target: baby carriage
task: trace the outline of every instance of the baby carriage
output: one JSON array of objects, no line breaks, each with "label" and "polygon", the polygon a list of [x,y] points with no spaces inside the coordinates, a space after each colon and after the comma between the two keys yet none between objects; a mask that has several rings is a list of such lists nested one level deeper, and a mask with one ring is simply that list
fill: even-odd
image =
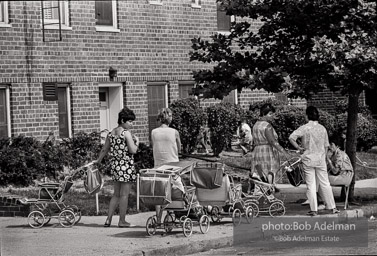
[{"label": "baby carriage", "polygon": [[33,228],[40,228],[49,223],[52,218],[57,218],[61,226],[66,227],[71,227],[76,224],[81,220],[81,210],[75,205],[66,205],[64,202],[65,196],[73,185],[73,177],[79,173],[85,173],[89,169],[93,169],[93,163],[90,163],[77,169],[71,174],[65,177],[61,183],[41,183],[37,185],[39,189],[39,194],[38,198],[32,198],[30,199],[26,198],[19,200],[24,204],[32,206],[32,210],[28,216],[28,224]]},{"label": "baby carriage", "polygon": [[[139,198],[147,205],[161,205],[162,207],[161,211],[167,211],[162,223],[158,223],[156,215],[149,217],[146,223],[146,231],[149,236],[154,235],[157,229],[163,229],[169,234],[175,228],[182,228],[184,236],[188,237],[192,235],[194,223],[198,223],[201,231],[203,234],[208,232],[210,223],[209,219],[204,210],[199,204],[195,197],[196,188],[188,186],[183,183],[177,184],[177,180],[185,174],[190,173],[192,169],[193,163],[190,163],[185,166],[181,162],[176,164],[181,165],[181,166],[166,165],[162,166],[157,169],[146,169],[140,170],[140,187]],[[176,184],[175,188],[172,189],[172,184]],[[183,188],[183,191],[176,188],[178,187]]]},{"label": "baby carriage", "polygon": [[242,189],[241,184],[235,184],[232,175],[223,174],[224,165],[219,163],[197,163],[191,174],[191,184],[197,187],[197,197],[201,205],[205,207],[213,222],[220,222],[223,217],[231,217],[234,225],[238,225],[241,223],[242,217],[245,217],[247,222],[250,223],[253,217],[253,210],[251,207],[247,207],[241,197],[242,195]]},{"label": "baby carriage", "polygon": [[[285,213],[285,209],[284,202],[274,196],[275,189],[274,185],[270,183],[268,178],[262,170],[260,165],[257,165],[256,168],[258,175],[252,175],[249,180],[255,185],[253,193],[250,195],[244,195],[245,205],[253,208],[254,216],[258,216],[260,212],[261,213],[268,213],[271,217],[279,216],[283,216]],[[281,164],[278,172],[281,172],[281,177],[286,174],[291,184],[295,186],[299,186],[303,181],[303,175],[300,167],[301,163],[301,159],[298,157],[294,157]],[[273,173],[268,174],[272,176],[272,180],[274,180]]]}]

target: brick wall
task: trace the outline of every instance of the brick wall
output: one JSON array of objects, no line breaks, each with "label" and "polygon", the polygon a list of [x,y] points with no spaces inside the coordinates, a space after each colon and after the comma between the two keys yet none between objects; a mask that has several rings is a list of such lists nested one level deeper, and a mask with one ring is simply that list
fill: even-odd
[{"label": "brick wall", "polygon": [[[42,83],[47,82],[69,83],[71,87],[71,99],[72,133],[81,132],[99,131],[98,83],[109,82],[108,71],[110,67],[116,68],[118,72],[114,82],[123,83],[124,105],[134,110],[136,114],[135,130],[142,142],[148,141],[147,94],[146,82],[151,81],[169,81],[169,102],[178,98],[178,80],[192,80],[192,70],[209,68],[208,64],[189,61],[189,51],[191,51],[191,38],[198,37],[207,39],[217,30],[216,1],[202,1],[202,8],[198,9],[191,8],[191,1],[165,0],[162,5],[151,5],[146,1],[117,1],[119,33],[103,32],[96,32],[95,23],[95,1],[70,1],[70,29],[62,31],[63,40],[59,42],[43,42],[42,37],[41,10],[40,1],[9,1],[9,18],[11,27],[0,27],[0,83],[11,84],[11,129],[12,135],[24,134],[28,136],[34,136],[41,140],[46,139],[49,131],[54,131],[57,137],[58,126],[57,101],[43,101]],[[246,90],[239,96],[239,102],[243,107],[255,100],[267,97],[265,92],[253,92]],[[57,35],[57,30],[46,30],[46,36],[51,38]],[[204,105],[219,102],[212,100],[203,100]],[[261,23],[255,22],[253,26],[258,27]]]}]

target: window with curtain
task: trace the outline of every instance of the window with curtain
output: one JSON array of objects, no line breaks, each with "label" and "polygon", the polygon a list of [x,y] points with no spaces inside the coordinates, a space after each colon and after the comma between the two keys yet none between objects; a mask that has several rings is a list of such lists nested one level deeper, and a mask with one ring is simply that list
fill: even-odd
[{"label": "window with curtain", "polygon": [[193,97],[193,95],[190,95],[191,92],[194,86],[194,81],[179,81],[178,84],[179,94],[179,98],[181,99],[190,98],[188,97]]},{"label": "window with curtain", "polygon": [[96,26],[96,30],[99,31],[119,32],[117,18],[117,1],[115,0],[110,0],[106,1],[95,1],[95,10]]},{"label": "window with curtain", "polygon": [[147,85],[148,108],[148,113],[149,135],[153,129],[158,127],[159,125],[157,121],[157,117],[158,111],[162,108],[168,107],[167,106],[167,93],[166,88],[167,90],[166,82],[148,82]]},{"label": "window with curtain", "polygon": [[226,14],[226,10],[221,7],[220,3],[217,3],[217,30],[220,31],[230,31],[231,20],[231,16],[227,15]]},{"label": "window with curtain", "polygon": [[8,104],[6,94],[6,88],[0,87],[0,138],[5,138],[10,136],[8,133],[8,123],[9,121],[7,116],[8,108]]}]

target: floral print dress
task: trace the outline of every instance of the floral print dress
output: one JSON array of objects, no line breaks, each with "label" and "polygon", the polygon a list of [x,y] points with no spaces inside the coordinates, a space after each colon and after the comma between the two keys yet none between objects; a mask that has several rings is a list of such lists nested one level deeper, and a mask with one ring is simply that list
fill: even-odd
[{"label": "floral print dress", "polygon": [[136,173],[134,165],[134,158],[133,154],[129,153],[129,152],[126,140],[125,135],[126,130],[123,130],[121,134],[117,135],[109,134],[110,146],[110,161],[112,177],[113,181],[128,182],[136,182]]}]

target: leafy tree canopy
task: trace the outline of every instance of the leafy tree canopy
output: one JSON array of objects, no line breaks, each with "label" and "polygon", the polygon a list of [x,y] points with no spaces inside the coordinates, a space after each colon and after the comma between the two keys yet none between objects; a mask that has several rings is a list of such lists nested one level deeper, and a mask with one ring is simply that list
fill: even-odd
[{"label": "leafy tree canopy", "polygon": [[[221,99],[236,87],[240,92],[243,88],[258,89],[264,89],[271,92],[287,92],[288,96],[310,98],[310,96],[326,87],[335,90],[340,90],[344,94],[351,93],[359,95],[364,89],[375,87],[377,82],[377,28],[376,5],[375,1],[333,0],[217,0],[227,11],[227,15],[234,15],[239,21],[232,24],[230,35],[214,34],[209,41],[198,38],[192,39],[192,46],[193,50],[190,54],[190,60],[214,64],[212,69],[194,71],[194,77],[198,85],[194,92],[208,98],[213,97]],[[258,31],[251,24],[256,21],[261,21]]]}]

